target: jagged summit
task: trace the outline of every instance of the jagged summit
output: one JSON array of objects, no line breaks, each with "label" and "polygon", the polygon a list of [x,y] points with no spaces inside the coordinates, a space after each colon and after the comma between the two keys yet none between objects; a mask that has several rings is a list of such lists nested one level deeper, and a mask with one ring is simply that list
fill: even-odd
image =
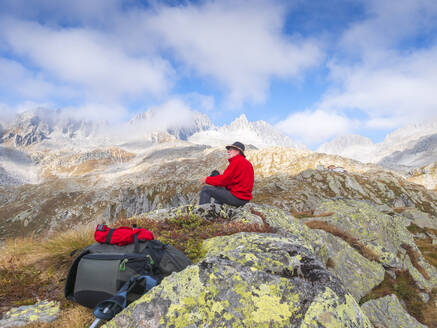
[{"label": "jagged summit", "polygon": [[97,134],[99,127],[103,123],[98,123],[86,120],[75,119],[70,117],[61,110],[52,110],[42,107],[24,112],[17,115],[15,121],[4,129],[2,140],[4,143],[18,147],[23,146],[28,146],[42,142],[45,140],[50,140],[55,143],[58,138],[64,139],[87,138]]},{"label": "jagged summit", "polygon": [[199,112],[186,109],[180,114],[177,116],[172,118],[168,110],[163,110],[152,108],[144,112],[136,115],[134,118],[129,121],[129,124],[135,126],[139,126],[152,133],[161,132],[166,132],[181,140],[187,140],[192,135],[197,132],[210,129],[214,127],[208,116]]},{"label": "jagged summit", "polygon": [[255,146],[258,148],[264,148],[274,146],[301,148],[296,144],[287,136],[279,131],[271,125],[264,121],[249,122],[245,114],[242,114],[228,125],[196,133],[187,140],[194,143],[216,146],[232,143],[237,140],[246,144],[250,144]]}]

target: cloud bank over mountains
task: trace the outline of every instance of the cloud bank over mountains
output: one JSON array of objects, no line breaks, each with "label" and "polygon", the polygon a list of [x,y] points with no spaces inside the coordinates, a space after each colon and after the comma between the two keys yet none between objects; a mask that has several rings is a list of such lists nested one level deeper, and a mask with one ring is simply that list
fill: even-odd
[{"label": "cloud bank over mountains", "polygon": [[[176,99],[189,107],[196,102],[197,109],[228,122],[242,112],[274,124],[294,140],[313,147],[336,136],[349,133],[361,133],[371,137],[381,132],[387,133],[408,123],[435,118],[437,111],[434,94],[437,83],[437,4],[433,0],[369,1],[333,1],[332,20],[314,28],[308,28],[321,16],[322,2],[311,3],[255,0],[250,2],[225,0],[169,3],[165,2],[109,1],[82,1],[67,2],[4,0],[0,17],[0,75],[6,77],[0,81],[1,116],[40,104],[54,108],[68,108],[78,116],[94,119],[105,118],[112,121],[123,121],[147,107],[163,107]],[[310,98],[306,107],[278,106],[287,96],[287,89],[295,97]],[[306,8],[309,14],[301,19],[295,15]],[[276,99],[278,83],[282,89],[281,98]],[[315,92],[316,84],[323,86]]]}]

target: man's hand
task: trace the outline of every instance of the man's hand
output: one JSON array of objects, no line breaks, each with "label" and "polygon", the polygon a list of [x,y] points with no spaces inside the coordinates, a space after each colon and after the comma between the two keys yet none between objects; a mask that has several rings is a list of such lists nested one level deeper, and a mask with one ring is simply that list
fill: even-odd
[{"label": "man's hand", "polygon": [[206,177],[203,177],[201,180],[201,184],[205,184],[206,182]]}]

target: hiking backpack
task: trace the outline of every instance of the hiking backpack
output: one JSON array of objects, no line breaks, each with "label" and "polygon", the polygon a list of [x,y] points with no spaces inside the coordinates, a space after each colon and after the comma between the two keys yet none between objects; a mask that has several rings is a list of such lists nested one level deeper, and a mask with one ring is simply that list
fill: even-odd
[{"label": "hiking backpack", "polygon": [[67,299],[92,309],[101,302],[114,296],[128,282],[134,277],[142,277],[147,275],[148,279],[142,279],[142,284],[136,284],[129,291],[127,295],[127,303],[134,301],[172,272],[178,272],[193,263],[183,253],[170,245],[164,244],[157,240],[153,240],[139,243],[137,237],[134,243],[122,246],[100,243],[90,245],[79,254],[73,262],[68,272],[64,294]]}]

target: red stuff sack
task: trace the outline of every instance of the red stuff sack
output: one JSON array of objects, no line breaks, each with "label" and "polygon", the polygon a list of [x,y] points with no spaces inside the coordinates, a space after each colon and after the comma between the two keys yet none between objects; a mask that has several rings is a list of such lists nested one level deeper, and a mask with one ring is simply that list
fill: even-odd
[{"label": "red stuff sack", "polygon": [[124,226],[114,229],[112,229],[105,225],[99,224],[96,228],[94,236],[96,241],[103,244],[111,244],[121,246],[130,244],[134,243],[135,239],[136,234],[139,242],[142,242],[154,239],[153,233],[145,228],[133,228]]}]

